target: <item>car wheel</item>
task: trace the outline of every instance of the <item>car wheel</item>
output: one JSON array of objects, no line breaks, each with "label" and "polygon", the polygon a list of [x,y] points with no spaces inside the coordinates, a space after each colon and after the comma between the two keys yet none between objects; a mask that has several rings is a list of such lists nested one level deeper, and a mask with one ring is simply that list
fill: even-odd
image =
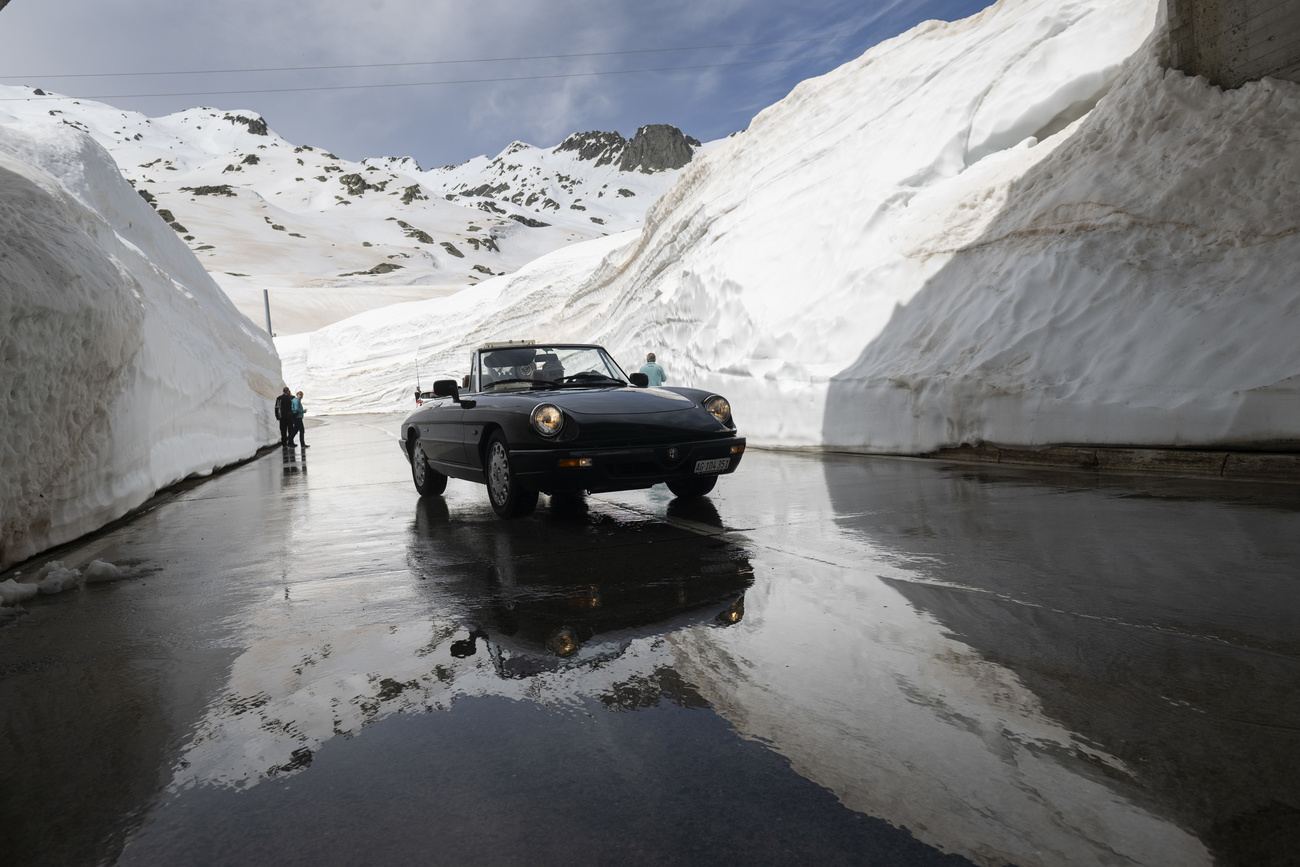
[{"label": "car wheel", "polygon": [[490,502],[494,510],[500,517],[509,519],[526,516],[534,511],[538,499],[538,492],[526,490],[521,487],[510,465],[509,450],[503,435],[498,432],[493,435],[488,445],[485,463],[485,472]]},{"label": "car wheel", "polygon": [[433,497],[441,495],[445,491],[448,478],[430,467],[423,451],[418,442],[412,438],[409,452],[411,459],[412,478],[417,492],[423,497]]},{"label": "car wheel", "polygon": [[676,480],[667,482],[667,487],[677,498],[694,498],[706,495],[715,487],[718,476],[705,477]]}]

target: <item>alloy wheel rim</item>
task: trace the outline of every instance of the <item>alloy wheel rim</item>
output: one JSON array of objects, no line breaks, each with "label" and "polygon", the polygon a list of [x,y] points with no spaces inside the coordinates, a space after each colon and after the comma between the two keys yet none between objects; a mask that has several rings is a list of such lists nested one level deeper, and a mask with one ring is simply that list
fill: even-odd
[{"label": "alloy wheel rim", "polygon": [[504,447],[499,443],[494,443],[491,451],[489,472],[490,490],[494,502],[501,504],[505,502],[509,481],[509,466]]},{"label": "alloy wheel rim", "polygon": [[415,481],[417,485],[423,485],[425,481],[426,471],[426,465],[423,453],[418,445],[412,450],[412,463]]}]

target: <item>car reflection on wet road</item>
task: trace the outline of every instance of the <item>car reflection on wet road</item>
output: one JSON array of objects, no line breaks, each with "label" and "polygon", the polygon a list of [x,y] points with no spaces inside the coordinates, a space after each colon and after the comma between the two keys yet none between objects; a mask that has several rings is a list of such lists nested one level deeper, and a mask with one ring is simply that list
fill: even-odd
[{"label": "car reflection on wet road", "polygon": [[194,488],[123,527],[57,553],[72,567],[99,557],[126,568],[129,579],[31,601],[28,614],[0,631],[0,797],[10,863],[548,863],[576,860],[672,863],[1090,864],[1288,864],[1300,848],[1300,492],[1289,486],[1043,473],[854,457],[749,453],[745,466],[702,502],[677,503],[664,488],[547,502],[524,521],[498,520],[474,485],[452,482],[443,499],[418,500],[393,442],[396,417],[326,418],[313,429],[310,453],[272,454]]}]

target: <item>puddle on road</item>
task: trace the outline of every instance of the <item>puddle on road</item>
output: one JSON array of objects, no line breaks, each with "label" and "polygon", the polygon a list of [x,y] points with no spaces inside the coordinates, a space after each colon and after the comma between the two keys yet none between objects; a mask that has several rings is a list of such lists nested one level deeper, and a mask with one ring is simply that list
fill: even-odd
[{"label": "puddle on road", "polygon": [[[512,862],[574,856],[716,860],[1016,865],[1269,863],[1249,853],[1293,850],[1289,807],[1300,803],[1295,683],[1300,509],[1257,506],[1168,482],[1095,484],[905,462],[755,454],[706,501],[687,506],[656,490],[565,503],[517,523],[496,520],[476,486],[450,487],[447,498],[418,503],[404,478],[372,484],[331,454],[368,447],[365,433],[332,442],[328,425],[314,432],[311,476],[270,463],[250,491],[275,507],[239,520],[273,528],[223,581],[197,633],[224,654],[218,682],[204,681],[204,708],[177,733],[156,725],[166,779],[153,807],[140,807],[120,863],[233,863],[236,851],[294,862],[430,859]],[[183,656],[142,642],[142,658],[163,659],[146,692],[174,709],[165,667]],[[173,574],[204,532],[161,516],[158,523],[185,540],[167,553]],[[213,513],[241,515],[234,481],[199,504]]]}]

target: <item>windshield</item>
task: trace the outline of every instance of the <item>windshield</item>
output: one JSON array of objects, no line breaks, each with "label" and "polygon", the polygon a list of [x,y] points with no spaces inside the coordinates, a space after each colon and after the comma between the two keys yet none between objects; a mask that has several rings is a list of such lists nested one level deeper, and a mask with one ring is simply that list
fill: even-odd
[{"label": "windshield", "polygon": [[603,348],[595,346],[557,345],[526,345],[484,349],[479,352],[479,386],[481,390],[513,388],[559,388],[598,385],[626,385],[627,376]]}]

